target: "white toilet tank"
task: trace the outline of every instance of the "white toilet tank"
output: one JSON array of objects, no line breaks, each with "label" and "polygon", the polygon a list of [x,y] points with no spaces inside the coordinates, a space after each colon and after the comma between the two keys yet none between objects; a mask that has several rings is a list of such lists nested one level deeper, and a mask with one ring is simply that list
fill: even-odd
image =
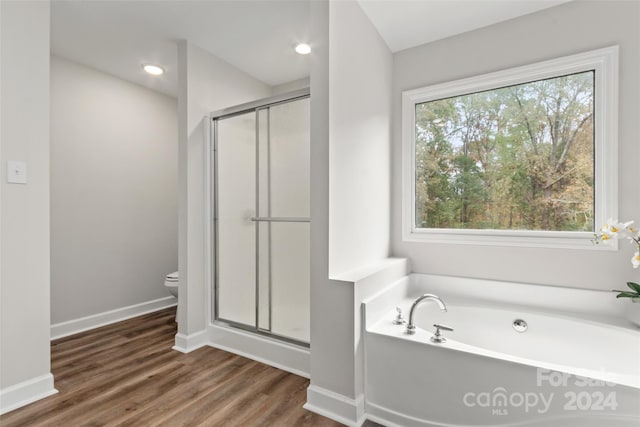
[{"label": "white toilet tank", "polygon": [[165,283],[164,283],[167,288],[172,295],[177,298],[178,296],[179,274],[177,271],[167,275],[165,279]]}]

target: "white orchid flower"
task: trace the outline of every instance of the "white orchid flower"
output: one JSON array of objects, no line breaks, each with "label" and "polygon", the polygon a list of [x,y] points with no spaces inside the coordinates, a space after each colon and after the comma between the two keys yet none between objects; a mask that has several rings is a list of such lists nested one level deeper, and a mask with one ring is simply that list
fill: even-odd
[{"label": "white orchid flower", "polygon": [[608,240],[620,237],[622,233],[628,232],[633,234],[636,230],[631,226],[635,221],[630,221],[623,223],[617,220],[611,218],[606,221],[604,226],[601,230],[601,240]]},{"label": "white orchid flower", "polygon": [[619,230],[618,224],[618,220],[614,220],[611,218],[606,221],[605,225],[601,228],[600,232],[600,236],[603,241],[609,240],[617,237]]},{"label": "white orchid flower", "polygon": [[631,260],[632,266],[636,269],[640,267],[640,230],[632,226],[634,221],[621,222],[616,219],[609,218],[601,229],[599,233],[596,233],[594,241],[596,243],[603,241],[603,242],[614,239],[624,238],[628,239],[630,244],[635,245],[636,250]]},{"label": "white orchid flower", "polygon": [[625,228],[624,225],[617,220],[618,219],[614,220],[611,218],[609,219],[608,219],[604,226],[602,230],[603,233],[608,234],[614,236],[616,235]]},{"label": "white orchid flower", "polygon": [[639,250],[635,252],[633,258],[632,256],[631,262],[633,266],[633,268],[638,268],[640,265],[640,250]]}]

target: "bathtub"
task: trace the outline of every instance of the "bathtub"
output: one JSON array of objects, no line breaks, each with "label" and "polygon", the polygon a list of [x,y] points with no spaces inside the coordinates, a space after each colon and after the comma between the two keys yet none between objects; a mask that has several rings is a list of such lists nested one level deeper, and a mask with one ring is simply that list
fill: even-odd
[{"label": "bathtub", "polygon": [[[390,286],[377,295],[363,303],[365,363],[365,408],[368,418],[387,426],[509,426],[592,427],[640,426],[640,331],[621,317],[623,308],[612,293],[566,288],[428,275],[411,275]],[[414,319],[417,329],[416,335],[406,335],[405,327],[392,324],[396,314],[395,307],[400,307],[407,319],[412,302],[423,293],[437,294],[447,304],[448,312],[441,312],[433,302],[425,301],[415,310]],[[448,341],[440,344],[431,343],[435,323],[453,327],[453,332],[442,331]],[[526,332],[518,332],[514,326],[514,320],[524,320],[527,326]]]}]

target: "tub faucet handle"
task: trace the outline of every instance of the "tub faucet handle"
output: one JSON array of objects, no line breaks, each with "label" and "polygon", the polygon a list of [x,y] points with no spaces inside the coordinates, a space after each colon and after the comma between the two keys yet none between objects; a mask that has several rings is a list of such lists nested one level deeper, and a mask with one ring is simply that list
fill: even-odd
[{"label": "tub faucet handle", "polygon": [[400,307],[396,307],[397,315],[397,316],[393,321],[392,323],[395,325],[402,325],[406,324],[406,320],[403,318],[402,311]]},{"label": "tub faucet handle", "polygon": [[441,335],[440,330],[450,331],[454,331],[454,329],[450,327],[443,325],[437,324],[432,325],[436,328],[435,334],[431,337],[431,341],[435,343],[442,343],[446,342],[446,338]]}]

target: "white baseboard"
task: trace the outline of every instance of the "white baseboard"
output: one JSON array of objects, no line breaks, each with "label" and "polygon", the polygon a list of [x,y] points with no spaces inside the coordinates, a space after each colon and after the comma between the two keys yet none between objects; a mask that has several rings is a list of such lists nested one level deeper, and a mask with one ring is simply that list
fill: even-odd
[{"label": "white baseboard", "polygon": [[394,422],[392,422],[385,418],[376,415],[368,414],[367,415],[367,419],[375,423],[382,425],[386,427],[404,427],[403,425],[397,424]]},{"label": "white baseboard", "polygon": [[175,343],[172,348],[177,351],[184,353],[188,353],[209,344],[208,340],[208,336],[206,330],[202,330],[193,334],[185,335],[178,332],[175,336]]},{"label": "white baseboard", "polygon": [[186,335],[180,333],[176,334],[174,349],[183,353],[188,353],[204,346],[208,346],[239,355],[309,379],[309,372],[310,354],[309,349],[285,343],[229,327],[214,325],[209,325],[207,330],[200,331],[194,334]]},{"label": "white baseboard", "polygon": [[177,305],[177,300],[173,295],[159,299],[145,302],[117,309],[51,325],[51,338],[52,340],[64,337],[131,318]]},{"label": "white baseboard", "polygon": [[226,351],[245,357],[306,378],[310,378],[310,350],[306,348],[229,327],[209,324],[209,334],[208,345]]},{"label": "white baseboard", "polygon": [[418,426],[423,427],[441,427],[445,424],[436,423],[432,423],[428,420],[415,418],[390,409],[382,406],[367,402],[366,406],[368,419],[379,424],[389,427],[414,427]]},{"label": "white baseboard", "polygon": [[54,387],[54,377],[49,373],[17,384],[0,390],[0,415],[11,411],[46,397],[57,393],[58,392]]},{"label": "white baseboard", "polygon": [[314,385],[310,385],[307,390],[307,402],[303,407],[308,410],[319,414],[351,427],[360,427],[366,420],[366,416],[364,408],[364,396],[360,395],[357,399],[353,399]]}]

